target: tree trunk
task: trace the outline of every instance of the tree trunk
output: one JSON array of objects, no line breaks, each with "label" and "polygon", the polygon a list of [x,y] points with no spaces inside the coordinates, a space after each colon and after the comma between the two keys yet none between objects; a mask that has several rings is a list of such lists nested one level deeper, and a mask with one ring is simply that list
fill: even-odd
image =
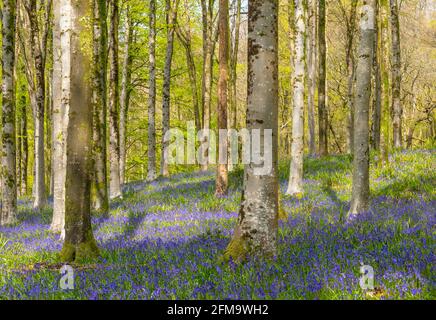
[{"label": "tree trunk", "polygon": [[111,0],[110,4],[111,8],[110,22],[111,21],[109,36],[110,40],[109,51],[110,65],[109,102],[109,114],[110,136],[109,152],[110,162],[110,199],[114,199],[122,196],[120,177],[120,145],[119,122],[119,75],[118,52],[118,36],[119,14],[118,0]]},{"label": "tree trunk", "polygon": [[35,152],[34,159],[35,166],[34,187],[34,202],[33,207],[39,211],[46,203],[45,167],[44,133],[45,97],[45,49],[41,47],[39,32],[40,29],[37,14],[37,0],[30,0],[27,12],[29,17],[30,27],[30,41],[35,69],[35,102],[33,113],[34,113],[34,148]]},{"label": "tree trunk", "polygon": [[[53,8],[54,19],[53,28],[53,83],[52,87],[53,101],[53,170],[54,174],[53,215],[51,226],[51,230],[55,232],[63,232],[65,221],[65,187],[66,165],[66,140],[68,119],[69,90],[63,90],[64,85],[68,88],[68,82],[70,78],[70,69],[67,64],[69,61],[69,49],[64,52],[66,56],[62,57],[63,49],[69,46],[68,33],[62,35],[61,27],[66,29],[66,25],[61,25],[62,21],[66,16],[61,17],[61,5],[59,1],[55,1]],[[66,69],[62,71],[62,59],[65,59],[65,65]]]},{"label": "tree trunk", "polygon": [[266,150],[266,146],[262,138],[267,135],[266,129],[272,129],[271,154],[265,152],[264,157],[271,157],[272,165],[267,172],[256,172],[259,167],[253,161],[245,167],[243,196],[236,229],[225,254],[227,258],[231,257],[237,261],[242,259],[248,254],[266,257],[274,256],[277,251],[278,211],[278,179],[277,175],[278,123],[278,1],[272,0],[250,0],[248,4],[248,70],[247,127],[250,132],[257,128],[261,131],[260,150]]},{"label": "tree trunk", "polygon": [[126,158],[126,131],[128,114],[130,98],[131,84],[131,68],[133,59],[132,50],[133,32],[132,19],[129,5],[127,5],[126,12],[126,31],[124,59],[123,63],[122,72],[121,94],[120,101],[120,174],[121,184],[125,184]]},{"label": "tree trunk", "polygon": [[[68,87],[63,89],[70,92],[69,98],[69,118],[67,140],[66,192],[65,197],[66,202],[65,211],[65,239],[61,255],[61,260],[67,262],[80,262],[86,259],[93,258],[98,255],[98,249],[92,231],[90,210],[91,168],[92,164],[91,157],[92,111],[90,83],[87,74],[91,67],[89,59],[82,41],[86,30],[83,25],[82,19],[91,13],[90,6],[92,0],[82,0],[76,1],[60,0],[61,14],[69,18],[71,27],[62,24],[62,35],[69,34],[70,43],[62,43],[63,48],[62,53],[62,72],[67,72],[70,76]],[[63,56],[65,52],[70,52],[67,56]],[[70,69],[69,73],[66,68]]]},{"label": "tree trunk", "polygon": [[[202,129],[209,130],[210,127],[211,101],[213,62],[214,47],[213,40],[213,9],[215,0],[201,0],[203,33],[203,58],[202,81],[202,99],[203,123]],[[206,151],[205,158],[205,164],[202,165],[202,170],[205,171],[208,169],[208,154]],[[207,144],[209,139],[210,138],[205,134],[203,144]]]},{"label": "tree trunk", "polygon": [[308,125],[309,131],[308,137],[309,155],[316,155],[315,126],[315,101],[316,79],[316,52],[317,48],[316,43],[316,23],[317,19],[316,0],[309,0],[308,7],[308,17],[307,46],[306,44],[307,52],[307,62],[308,76],[307,78],[308,94],[307,102],[308,106]]},{"label": "tree trunk", "polygon": [[166,161],[168,157],[167,153],[167,149],[169,145],[169,142],[165,140],[165,135],[170,129],[170,118],[171,95],[171,72],[173,57],[174,45],[175,25],[177,21],[177,15],[179,0],[172,1],[170,0],[166,0],[166,6],[167,40],[166,55],[165,59],[164,74],[162,94],[163,98],[162,111],[162,147],[161,170],[161,176],[169,176],[169,167]]},{"label": "tree trunk", "polygon": [[94,209],[103,213],[107,213],[109,209],[108,180],[107,165],[107,127],[106,123],[107,115],[107,53],[108,46],[107,31],[107,4],[106,0],[93,0],[93,77],[92,97],[93,107],[93,152],[94,170],[93,179]]},{"label": "tree trunk", "polygon": [[24,103],[21,104],[21,115],[22,115],[20,119],[21,123],[20,128],[21,126],[21,144],[22,148],[21,165],[21,195],[26,195],[28,187],[27,183],[28,179],[28,162],[29,148],[27,128],[27,100],[24,94],[25,89],[26,91],[26,86],[27,85],[23,84],[23,93],[22,98]]},{"label": "tree trunk", "polygon": [[401,90],[401,60],[400,37],[399,10],[397,0],[390,0],[390,8],[391,12],[390,19],[392,35],[392,101],[393,123],[393,140],[394,148],[402,148],[402,119]]},{"label": "tree trunk", "polygon": [[351,206],[349,214],[352,216],[368,210],[369,204],[369,119],[371,88],[371,77],[373,58],[375,30],[374,17],[375,9],[374,0],[366,0],[362,8],[362,12],[360,24],[360,41],[358,53],[357,78],[356,83],[355,110],[354,135],[355,138],[353,160],[353,177]]},{"label": "tree trunk", "polygon": [[228,100],[228,88],[229,66],[229,7],[228,0],[219,0],[219,73],[218,96],[218,129],[226,131],[226,135],[220,134],[219,136],[218,157],[219,159],[217,167],[215,195],[219,197],[227,194],[228,188],[228,172],[227,168],[228,156],[227,114]]},{"label": "tree trunk", "polygon": [[348,75],[347,86],[347,102],[349,111],[348,116],[348,122],[347,127],[348,131],[347,138],[347,142],[348,152],[351,153],[353,152],[354,140],[354,134],[353,136],[354,128],[354,97],[353,93],[355,74],[354,42],[356,29],[356,16],[357,0],[352,0],[351,5],[350,16],[347,22],[346,62],[347,71]]},{"label": "tree trunk", "polygon": [[299,195],[303,194],[303,178],[304,144],[304,102],[305,68],[304,40],[305,34],[304,7],[303,0],[294,0],[294,46],[294,51],[293,55],[294,59],[293,78],[293,103],[292,126],[292,135],[291,156],[290,175],[287,194],[292,195]]},{"label": "tree trunk", "polygon": [[16,220],[17,206],[16,167],[16,146],[15,111],[15,83],[14,78],[15,56],[15,22],[16,16],[15,12],[16,6],[16,0],[4,0],[2,12],[2,109],[2,146],[1,169],[1,206],[0,225],[12,224]]},{"label": "tree trunk", "polygon": [[155,55],[156,47],[156,0],[150,0],[149,15],[149,86],[148,109],[148,169],[147,180],[151,181],[155,180],[157,175],[156,168],[156,127],[155,123],[156,111],[156,53]]},{"label": "tree trunk", "polygon": [[379,18],[379,1],[376,1],[375,6],[375,24],[374,59],[373,61],[374,79],[373,110],[372,121],[372,148],[377,151],[380,151],[381,131],[382,102],[382,84],[380,62],[380,54],[381,50],[379,48],[380,37]]},{"label": "tree trunk", "polygon": [[328,113],[326,103],[326,38],[325,34],[326,16],[326,0],[319,0],[319,11],[318,30],[319,52],[319,68],[318,91],[318,103],[319,125],[319,155],[324,156],[328,155]]},{"label": "tree trunk", "polygon": [[[233,40],[230,45],[230,61],[229,84],[229,102],[228,127],[231,129],[237,129],[237,118],[238,114],[237,95],[237,71],[239,48],[239,43],[241,20],[241,12],[242,0],[235,0],[236,2],[235,14],[234,23],[234,35],[229,35]],[[233,159],[229,159],[228,164],[228,171],[233,171],[234,168]],[[229,152],[229,156],[233,154],[232,144],[230,142],[228,146]]]}]

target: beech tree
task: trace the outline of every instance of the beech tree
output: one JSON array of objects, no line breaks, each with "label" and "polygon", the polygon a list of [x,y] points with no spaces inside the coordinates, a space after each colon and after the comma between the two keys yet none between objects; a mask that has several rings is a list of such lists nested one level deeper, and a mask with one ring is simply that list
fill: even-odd
[{"label": "beech tree", "polygon": [[367,210],[369,205],[369,117],[371,90],[371,79],[374,49],[375,27],[375,0],[365,0],[361,9],[360,27],[360,39],[356,74],[357,76],[356,82],[355,109],[354,134],[355,140],[353,158],[353,177],[351,206],[349,214],[352,216]]},{"label": "beech tree", "polygon": [[304,5],[303,0],[294,0],[294,22],[295,26],[294,37],[294,50],[293,57],[294,61],[293,78],[293,102],[292,125],[292,137],[291,154],[290,175],[287,194],[294,195],[299,195],[303,193],[303,172],[304,150],[304,102],[305,80],[305,64],[304,41],[305,34]]},{"label": "beech tree", "polygon": [[16,166],[16,139],[15,116],[15,82],[14,78],[15,56],[15,42],[16,0],[3,0],[2,19],[2,130],[1,134],[2,138],[1,177],[1,204],[0,225],[15,223],[17,207]]},{"label": "beech tree", "polygon": [[110,179],[110,199],[114,199],[122,196],[120,174],[120,144],[119,121],[119,72],[118,49],[118,36],[119,14],[119,9],[118,0],[110,0],[110,18],[109,43],[109,62],[110,66],[109,87],[109,130],[110,134],[109,141]]},{"label": "beech tree", "polygon": [[319,133],[319,156],[326,156],[328,153],[328,114],[326,102],[326,37],[325,33],[326,21],[326,0],[319,0],[318,15],[318,39],[319,51],[318,94],[318,117],[319,127],[318,125]]},{"label": "beech tree", "polygon": [[261,130],[260,149],[265,150],[264,140],[262,139],[266,134],[266,129],[272,130],[272,154],[264,154],[264,157],[272,157],[272,166],[268,172],[263,174],[255,171],[260,167],[253,162],[245,166],[243,191],[237,225],[231,241],[226,250],[225,256],[237,260],[244,259],[246,255],[272,256],[276,254],[277,246],[278,218],[278,184],[277,169],[278,127],[278,2],[274,0],[248,0],[248,72],[247,128],[251,132],[256,129]]},{"label": "beech tree", "polygon": [[60,0],[61,16],[65,16],[69,19],[63,19],[61,25],[61,33],[65,41],[61,41],[62,50],[63,90],[69,92],[68,107],[68,114],[69,118],[67,140],[67,153],[65,203],[65,239],[61,253],[61,259],[66,262],[81,261],[96,257],[99,253],[93,234],[91,224],[91,200],[90,196],[91,186],[91,161],[92,109],[90,83],[90,72],[91,68],[90,57],[83,44],[83,40],[86,29],[82,22],[83,17],[87,17],[91,12],[91,0]]}]

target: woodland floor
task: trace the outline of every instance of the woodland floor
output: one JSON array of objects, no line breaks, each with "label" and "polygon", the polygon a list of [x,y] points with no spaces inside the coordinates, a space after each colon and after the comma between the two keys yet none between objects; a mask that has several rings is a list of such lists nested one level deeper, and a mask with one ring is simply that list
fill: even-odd
[{"label": "woodland floor", "polygon": [[[126,185],[124,198],[113,204],[109,216],[93,216],[93,228],[101,253],[101,260],[75,267],[75,290],[62,290],[59,285],[60,278],[58,254],[62,246],[59,236],[50,233],[51,208],[41,213],[32,211],[30,200],[20,199],[19,224],[0,228],[0,299],[307,299],[436,299],[436,293],[436,227],[436,150],[402,151],[390,156],[388,165],[371,167],[371,210],[349,223],[346,219],[351,191],[351,159],[347,156],[332,156],[326,159],[307,158],[305,164],[305,196],[300,199],[293,199],[285,195],[289,162],[284,161],[280,166],[281,200],[283,208],[289,215],[287,220],[280,222],[278,256],[272,261],[258,260],[242,264],[224,263],[220,259],[235,226],[240,197],[242,170],[237,170],[231,174],[231,191],[228,197],[220,199],[214,197],[214,173],[183,173],[151,183],[139,182]],[[361,263],[374,267],[376,291],[364,292],[359,285]]]}]

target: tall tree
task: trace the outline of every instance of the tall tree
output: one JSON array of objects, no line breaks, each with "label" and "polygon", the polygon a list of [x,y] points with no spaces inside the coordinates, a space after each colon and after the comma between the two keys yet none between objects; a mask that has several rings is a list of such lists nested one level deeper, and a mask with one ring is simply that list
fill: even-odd
[{"label": "tall tree", "polygon": [[241,25],[241,14],[242,0],[234,0],[236,4],[233,23],[234,27],[232,28],[233,32],[231,35],[232,39],[230,49],[230,72],[229,77],[230,89],[229,93],[230,115],[229,124],[232,129],[236,129],[237,125],[237,118],[238,114],[237,105],[237,70],[239,49],[239,45]]},{"label": "tall tree", "polygon": [[326,0],[319,0],[319,5],[318,12],[319,10],[318,27],[318,33],[319,55],[319,68],[318,91],[318,103],[319,137],[319,156],[326,156],[328,153],[328,113],[326,103],[326,37],[325,33],[326,21]]},{"label": "tall tree", "polygon": [[16,218],[17,202],[16,173],[16,138],[15,115],[15,82],[14,78],[15,56],[15,42],[16,0],[3,0],[2,21],[2,117],[2,146],[1,169],[1,206],[0,225],[6,225],[14,222]]},{"label": "tall tree", "polygon": [[156,114],[156,0],[150,0],[149,5],[149,84],[148,107],[148,169],[147,180],[150,181],[155,180],[157,175],[156,170],[156,126],[155,122]]},{"label": "tall tree", "polygon": [[37,5],[37,0],[26,0],[24,4],[29,20],[30,38],[30,42],[32,61],[33,66],[28,65],[28,79],[32,86],[31,96],[34,119],[34,188],[33,192],[34,196],[34,209],[41,209],[46,203],[45,161],[44,139],[45,135],[45,95],[46,91],[45,76],[45,71],[49,20],[52,0],[47,1],[44,8],[45,14],[44,24],[39,24],[38,17],[39,8]]},{"label": "tall tree", "polygon": [[354,130],[354,96],[353,94],[355,74],[355,51],[354,47],[356,28],[356,18],[357,0],[351,0],[351,6],[349,15],[347,15],[346,11],[343,6],[341,1],[340,3],[343,14],[347,17],[346,22],[346,54],[347,80],[347,103],[348,107],[347,140],[347,144],[348,152],[353,153],[354,138],[353,134]]},{"label": "tall tree", "polygon": [[316,79],[316,53],[317,49],[316,40],[317,4],[316,0],[308,0],[308,15],[307,20],[308,24],[306,49],[307,55],[307,78],[308,94],[307,101],[308,113],[307,111],[308,119],[308,138],[309,154],[314,155],[316,154],[315,127],[315,101]]},{"label": "tall tree", "polygon": [[61,35],[61,5],[59,1],[55,1],[53,5],[53,14],[54,18],[53,27],[53,82],[52,86],[53,104],[53,172],[54,178],[53,185],[53,216],[51,226],[51,230],[55,232],[60,232],[64,229],[65,215],[65,188],[66,166],[66,140],[68,120],[68,104],[69,96],[68,91],[62,91],[63,79],[69,79],[69,67],[62,71],[62,54],[61,41],[68,42],[68,38]]},{"label": "tall tree", "polygon": [[392,67],[392,108],[393,130],[393,143],[395,148],[402,148],[402,114],[403,112],[401,102],[401,58],[400,35],[399,9],[397,0],[390,0],[390,20],[392,36],[392,59],[391,63]]},{"label": "tall tree", "polygon": [[122,196],[120,176],[120,144],[119,121],[119,76],[118,47],[119,6],[118,0],[110,0],[110,18],[109,43],[110,82],[109,85],[109,126],[110,136],[109,140],[110,174],[110,199],[114,199]]},{"label": "tall tree", "polygon": [[[213,63],[214,45],[213,27],[214,19],[214,8],[215,0],[201,0],[202,18],[203,46],[203,58],[202,81],[202,97],[201,95],[203,117],[202,122],[202,128],[205,130],[209,130],[210,126],[211,108],[212,84]],[[208,170],[208,154],[206,153],[206,159],[205,164],[202,165],[202,170]],[[206,134],[202,143],[208,143],[209,138]]]},{"label": "tall tree", "polygon": [[[228,0],[219,0],[219,73],[218,96],[218,129],[227,131],[228,86],[229,70],[229,5]],[[227,194],[228,186],[228,170],[227,165],[228,159],[228,137],[226,132],[225,136],[220,134],[219,140],[218,155],[220,160],[217,166],[216,185],[215,196],[222,196]],[[227,159],[226,163],[224,163],[223,159]]]},{"label": "tall tree", "polygon": [[107,6],[107,0],[93,0],[93,56],[92,93],[93,115],[93,162],[94,166],[93,180],[94,208],[99,211],[105,213],[109,210],[108,180],[107,163],[107,108],[108,104],[107,99],[107,66],[108,58],[107,53],[108,49]]},{"label": "tall tree", "polygon": [[[69,92],[68,109],[69,117],[67,141],[66,191],[65,196],[66,201],[65,212],[65,239],[61,254],[62,261],[70,262],[74,261],[78,262],[98,256],[98,249],[92,232],[90,211],[91,207],[91,168],[92,164],[91,157],[92,109],[90,83],[90,59],[83,42],[85,27],[82,18],[91,14],[91,0],[60,0],[61,15],[67,17],[61,24],[61,32],[63,36],[68,35],[69,41],[62,41],[62,69],[64,77],[64,90]],[[68,74],[68,79],[64,72]]]},{"label": "tall tree", "polygon": [[304,49],[305,28],[304,5],[303,0],[294,0],[294,28],[293,77],[293,102],[292,125],[292,137],[291,154],[290,175],[287,194],[294,195],[299,195],[303,193],[303,178],[304,134],[304,113],[305,69],[305,56]]},{"label": "tall tree", "polygon": [[355,109],[354,136],[355,138],[353,158],[353,177],[351,206],[349,214],[352,216],[367,210],[369,205],[369,117],[371,90],[371,79],[373,58],[375,31],[374,17],[375,11],[375,0],[364,0],[363,3],[360,21],[360,40],[358,52],[356,88],[355,103],[354,101]]},{"label": "tall tree", "polygon": [[162,127],[163,131],[162,138],[162,147],[161,170],[161,176],[168,176],[169,172],[168,163],[166,162],[167,156],[166,151],[169,145],[168,141],[165,140],[165,135],[170,128],[171,85],[171,73],[174,49],[175,27],[177,20],[177,16],[179,0],[166,0],[166,14],[167,36],[166,53],[164,70],[164,74],[162,94],[163,98],[162,107]]},{"label": "tall tree", "polygon": [[373,67],[374,75],[374,86],[373,103],[372,126],[372,137],[371,141],[373,150],[379,151],[381,142],[381,128],[382,106],[382,81],[380,63],[381,57],[381,50],[379,45],[381,37],[381,34],[379,26],[380,4],[379,1],[375,1],[375,36]]},{"label": "tall tree", "polygon": [[126,159],[126,134],[127,120],[130,100],[132,68],[133,58],[132,48],[133,36],[132,14],[129,3],[126,7],[126,21],[124,57],[123,61],[122,72],[121,90],[120,101],[120,175],[121,183],[125,184]]},{"label": "tall tree", "polygon": [[[248,72],[247,127],[252,133],[256,128],[262,132],[261,138],[267,134],[266,129],[272,129],[272,137],[271,154],[264,154],[265,157],[271,157],[272,166],[268,172],[256,172],[259,166],[252,162],[246,165],[244,175],[244,183],[242,199],[237,225],[232,239],[225,253],[225,257],[231,257],[235,260],[241,260],[248,254],[264,256],[275,256],[277,245],[278,219],[278,179],[277,175],[278,121],[278,0],[248,0]],[[265,148],[264,141],[260,139],[260,149]]]}]

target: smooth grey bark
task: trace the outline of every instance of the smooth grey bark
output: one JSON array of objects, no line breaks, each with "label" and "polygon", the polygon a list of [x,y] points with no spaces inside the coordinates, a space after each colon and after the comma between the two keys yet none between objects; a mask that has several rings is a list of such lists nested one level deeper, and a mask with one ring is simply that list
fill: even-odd
[{"label": "smooth grey bark", "polygon": [[150,0],[149,5],[149,85],[148,108],[148,167],[147,180],[151,181],[155,180],[157,176],[156,165],[156,115],[156,0]]},{"label": "smooth grey bark", "polygon": [[402,148],[402,116],[403,112],[401,102],[401,58],[400,35],[399,9],[397,0],[390,0],[390,20],[392,36],[392,59],[391,63],[392,81],[392,112],[393,134],[393,140],[394,148]]},{"label": "smooth grey bark", "polygon": [[370,98],[371,94],[371,80],[374,48],[375,28],[375,0],[365,0],[363,3],[360,24],[360,40],[358,52],[356,88],[355,104],[355,111],[354,134],[355,140],[353,158],[353,172],[352,193],[351,206],[349,214],[351,216],[367,211],[369,207],[369,123]]},{"label": "smooth grey bark", "polygon": [[244,173],[244,183],[242,199],[237,225],[232,239],[225,253],[226,257],[237,261],[243,259],[248,255],[252,255],[264,257],[270,257],[275,255],[277,251],[278,215],[278,179],[277,175],[278,141],[278,0],[250,0],[248,4],[248,56],[247,127],[250,132],[255,129],[261,129],[260,150],[266,150],[263,138],[266,134],[265,129],[272,129],[272,137],[271,154],[265,154],[266,158],[271,156],[272,166],[268,172],[257,172],[259,166],[252,162],[246,165]]},{"label": "smooth grey bark", "polygon": [[126,162],[126,138],[127,122],[130,99],[131,87],[131,82],[133,55],[132,51],[133,31],[132,19],[129,5],[126,6],[126,26],[125,34],[126,32],[125,41],[124,56],[122,70],[121,92],[120,99],[120,176],[121,184],[125,184]]},{"label": "smooth grey bark", "polygon": [[98,255],[98,249],[92,233],[91,218],[91,171],[92,163],[91,159],[92,113],[90,73],[91,67],[90,61],[83,42],[85,27],[82,21],[83,17],[88,17],[91,12],[91,0],[60,0],[61,10],[61,15],[67,17],[71,28],[67,31],[63,32],[62,37],[65,37],[65,32],[69,35],[69,41],[62,41],[62,71],[69,73],[68,87],[63,87],[64,90],[69,92],[68,109],[69,118],[67,140],[66,188],[65,197],[66,201],[65,210],[65,239],[61,253],[61,260],[67,262],[80,262],[86,259],[93,258]]},{"label": "smooth grey bark", "polygon": [[[218,116],[218,130],[227,130],[228,89],[229,69],[229,5],[228,0],[219,0],[219,72],[218,95],[218,108],[217,112]],[[222,161],[218,161],[216,175],[216,184],[215,195],[219,197],[227,194],[228,190],[228,172],[227,163],[223,163]],[[218,150],[218,159],[228,159],[228,136],[222,138],[220,134]]]},{"label": "smooth grey bark", "polygon": [[21,124],[20,125],[20,139],[21,157],[21,165],[20,163],[21,168],[20,172],[21,176],[20,182],[21,180],[20,193],[22,195],[26,195],[28,187],[28,162],[29,148],[27,126],[27,101],[25,93],[27,89],[24,82],[21,89],[21,116],[19,120]]},{"label": "smooth grey bark", "polygon": [[305,28],[304,5],[303,0],[294,0],[294,33],[293,72],[292,76],[293,80],[293,102],[292,125],[292,134],[291,155],[290,174],[288,186],[286,193],[290,195],[301,195],[303,192],[303,179],[304,145],[304,114],[305,68],[305,57],[304,48]]},{"label": "smooth grey bark", "polygon": [[372,138],[371,140],[373,149],[379,152],[381,143],[381,128],[382,106],[382,82],[381,78],[380,57],[380,53],[381,51],[379,47],[380,36],[379,19],[380,8],[379,1],[376,1],[375,6],[375,22],[374,57],[373,61],[374,81],[373,108],[372,121]]},{"label": "smooth grey bark", "polygon": [[319,142],[318,140],[319,148],[319,155],[324,156],[328,155],[328,114],[326,102],[326,37],[325,33],[326,19],[326,0],[319,0],[318,15],[319,15],[318,24],[318,34],[319,56],[319,67],[318,90],[318,105],[319,135]]},{"label": "smooth grey bark", "polygon": [[62,69],[62,44],[64,47],[69,45],[69,25],[65,23],[68,16],[61,16],[61,5],[59,1],[55,1],[53,5],[53,13],[54,17],[53,28],[53,82],[52,86],[53,104],[53,113],[52,117],[53,121],[53,172],[54,176],[53,187],[53,216],[51,224],[51,230],[55,232],[62,232],[64,228],[65,218],[65,188],[66,166],[66,140],[68,120],[68,110],[69,92],[63,90],[63,84],[68,84],[70,75],[67,63],[69,59],[66,51],[64,56],[65,72]]},{"label": "smooth grey bark", "polygon": [[107,69],[108,57],[107,53],[108,47],[107,8],[107,4],[106,0],[93,0],[93,69],[92,80],[93,84],[92,89],[93,119],[93,167],[94,167],[92,188],[94,199],[93,205],[94,209],[103,213],[107,213],[109,209],[108,179],[107,158],[107,109],[108,105],[107,96]]},{"label": "smooth grey bark", "polygon": [[169,167],[166,161],[167,157],[167,149],[169,145],[169,142],[165,140],[165,135],[170,128],[171,93],[171,73],[174,49],[175,27],[177,20],[177,16],[179,0],[171,1],[173,0],[166,0],[166,13],[167,35],[166,53],[164,69],[164,74],[162,94],[163,98],[162,107],[162,140],[161,175],[164,176],[169,176]]},{"label": "smooth grey bark", "polygon": [[308,119],[308,139],[309,155],[316,155],[316,143],[315,132],[316,128],[315,121],[315,101],[316,79],[316,53],[317,49],[316,40],[317,4],[316,0],[308,0],[308,16],[307,18],[308,24],[306,49],[307,55],[307,84],[308,90],[307,105],[308,113],[307,111]]},{"label": "smooth grey bark", "polygon": [[114,199],[122,196],[120,176],[120,145],[119,122],[119,73],[118,50],[118,36],[119,14],[119,9],[118,0],[110,0],[110,19],[109,44],[110,81],[109,85],[109,135],[110,133],[109,142],[110,174],[110,199]]},{"label": "smooth grey bark", "polygon": [[16,15],[15,10],[16,4],[16,0],[4,0],[2,11],[2,133],[1,179],[1,206],[0,225],[10,224],[16,222],[17,206],[16,167],[16,138],[15,115],[15,82],[14,77],[15,59],[15,23]]}]

